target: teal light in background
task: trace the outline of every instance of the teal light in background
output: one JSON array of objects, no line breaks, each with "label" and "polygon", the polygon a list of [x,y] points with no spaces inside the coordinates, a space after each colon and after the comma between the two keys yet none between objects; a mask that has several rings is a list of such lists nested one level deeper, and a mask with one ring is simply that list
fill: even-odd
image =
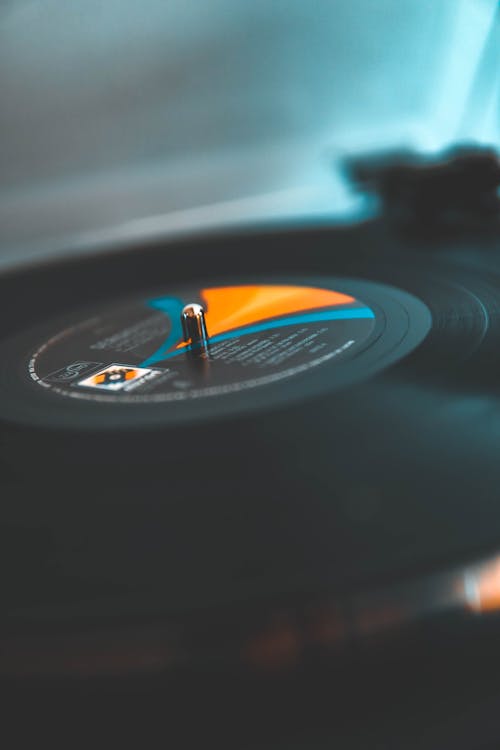
[{"label": "teal light in background", "polygon": [[254,0],[245,4],[223,0],[106,0],[44,0],[12,0],[0,5],[0,267],[64,252],[92,252],[127,239],[267,222],[298,223],[350,220],[363,217],[371,209],[352,191],[336,165],[347,153],[405,146],[428,152],[437,151],[459,138],[498,143],[498,0],[287,0]]}]

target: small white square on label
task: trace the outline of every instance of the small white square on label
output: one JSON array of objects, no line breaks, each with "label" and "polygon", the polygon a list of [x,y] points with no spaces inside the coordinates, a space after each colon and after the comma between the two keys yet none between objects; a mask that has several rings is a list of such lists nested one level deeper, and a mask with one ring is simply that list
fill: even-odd
[{"label": "small white square on label", "polygon": [[78,382],[78,386],[98,389],[110,391],[118,391],[127,388],[127,386],[153,372],[151,369],[119,364],[111,364],[105,368]]}]

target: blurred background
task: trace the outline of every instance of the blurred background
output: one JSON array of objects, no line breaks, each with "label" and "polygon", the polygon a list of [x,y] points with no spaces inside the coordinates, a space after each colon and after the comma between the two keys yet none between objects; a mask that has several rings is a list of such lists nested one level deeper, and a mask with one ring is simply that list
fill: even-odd
[{"label": "blurred background", "polygon": [[364,217],[371,208],[352,191],[340,168],[344,155],[386,148],[407,147],[429,154],[462,140],[499,144],[500,30],[498,0],[255,0],[235,3],[228,0],[70,0],[2,0],[0,10],[0,269],[64,254],[90,253],[138,239],[246,225],[350,221]]}]

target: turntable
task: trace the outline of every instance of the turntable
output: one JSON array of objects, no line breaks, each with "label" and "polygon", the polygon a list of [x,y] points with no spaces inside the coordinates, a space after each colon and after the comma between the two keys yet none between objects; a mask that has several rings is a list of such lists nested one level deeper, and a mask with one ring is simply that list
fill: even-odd
[{"label": "turntable", "polygon": [[[497,149],[467,139],[425,156],[409,150],[384,151],[382,158],[346,157],[343,164],[362,205],[374,207],[353,221],[255,223],[186,233],[134,233],[144,225],[138,218],[126,239],[99,229],[91,253],[83,241],[63,258],[55,243],[43,262],[33,262],[29,242],[23,262],[8,265],[0,278],[1,561],[0,677],[7,701],[46,709],[55,702],[68,718],[80,703],[92,717],[103,703],[119,738],[138,720],[143,746],[152,744],[166,721],[177,746],[194,746],[213,738],[223,747],[362,747],[444,748],[495,747],[499,739],[496,654],[500,605],[499,416],[500,255],[498,251],[500,170]],[[484,55],[491,60],[491,36]]]}]

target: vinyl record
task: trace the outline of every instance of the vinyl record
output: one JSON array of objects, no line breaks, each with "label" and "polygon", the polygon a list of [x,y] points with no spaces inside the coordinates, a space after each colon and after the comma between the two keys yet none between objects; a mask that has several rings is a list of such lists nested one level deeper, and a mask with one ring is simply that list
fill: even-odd
[{"label": "vinyl record", "polygon": [[[498,277],[462,261],[450,245],[432,254],[368,226],[353,229],[237,235],[129,250],[76,263],[54,264],[2,280],[3,327],[18,330],[1,341],[0,399],[5,487],[1,515],[3,570],[15,571],[3,584],[8,613],[3,628],[31,633],[50,629],[145,621],[178,622],[233,622],[238,633],[253,629],[258,613],[336,603],[372,602],[376,592],[413,590],[423,575],[434,579],[496,550],[500,521],[496,489],[499,485],[497,396]],[[182,318],[185,307],[202,308],[206,334],[197,339],[186,336]]]}]

